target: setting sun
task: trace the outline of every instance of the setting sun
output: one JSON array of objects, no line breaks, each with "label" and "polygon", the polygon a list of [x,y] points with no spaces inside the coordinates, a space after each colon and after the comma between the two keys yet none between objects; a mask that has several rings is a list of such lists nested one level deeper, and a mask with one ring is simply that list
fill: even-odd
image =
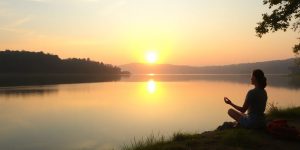
[{"label": "setting sun", "polygon": [[149,51],[151,52],[147,52],[146,57],[147,62],[150,63],[155,63],[157,60],[157,53],[153,51]]}]

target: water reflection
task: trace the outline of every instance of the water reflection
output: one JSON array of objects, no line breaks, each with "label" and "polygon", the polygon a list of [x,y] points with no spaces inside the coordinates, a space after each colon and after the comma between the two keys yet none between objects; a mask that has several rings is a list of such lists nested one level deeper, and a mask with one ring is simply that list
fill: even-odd
[{"label": "water reflection", "polygon": [[13,97],[23,97],[38,96],[46,96],[52,94],[54,94],[58,92],[58,88],[54,86],[44,86],[46,87],[41,86],[37,86],[33,87],[29,86],[28,87],[24,86],[25,87],[14,87],[0,88],[0,96],[5,96],[6,98]]},{"label": "water reflection", "polygon": [[[179,78],[186,78],[185,82],[162,82],[159,80],[176,81],[173,76],[164,76],[160,79],[155,76],[143,76],[143,83],[139,80],[132,82],[110,82],[79,84],[69,84],[53,86],[39,86],[10,88],[0,94],[0,149],[31,150],[52,150],[61,149],[65,150],[84,149],[117,149],[124,144],[129,144],[133,138],[139,139],[152,133],[160,133],[167,136],[179,131],[186,132],[201,132],[214,129],[224,121],[231,121],[227,114],[228,106],[224,104],[223,97],[227,96],[236,102],[237,104],[242,105],[246,94],[249,89],[254,88],[250,84],[246,84],[249,80],[248,76],[240,78],[236,76],[225,77],[233,80],[220,80],[206,79],[188,80],[188,76],[178,77]],[[288,88],[280,88],[270,85],[267,89],[269,97],[269,102],[275,101],[281,106],[300,105],[299,99],[300,95],[299,90],[292,90]],[[234,80],[243,81],[243,83],[237,82],[226,82]],[[273,85],[278,80],[270,80],[271,84]],[[4,97],[7,93],[10,97]]]},{"label": "water reflection", "polygon": [[156,89],[156,82],[155,81],[151,79],[151,81],[150,79],[147,83],[148,92],[151,94],[155,93]]},{"label": "water reflection", "polygon": [[0,87],[10,86],[39,85],[50,85],[63,84],[80,83],[107,82],[118,81],[124,76],[120,75],[112,75],[92,74],[0,74]]},{"label": "water reflection", "polygon": [[[122,78],[121,81],[130,82],[147,82],[150,78],[158,82],[189,82],[200,81],[221,82],[229,82],[243,84],[250,84],[250,81],[251,75],[235,75],[237,74],[231,75],[227,75],[211,74],[213,75],[207,74],[202,75],[197,74],[183,75],[163,75],[150,74],[146,75],[133,75],[128,78]],[[268,86],[272,86],[277,87],[292,89],[300,89],[300,78],[294,78],[287,75],[266,75],[268,80]]]}]

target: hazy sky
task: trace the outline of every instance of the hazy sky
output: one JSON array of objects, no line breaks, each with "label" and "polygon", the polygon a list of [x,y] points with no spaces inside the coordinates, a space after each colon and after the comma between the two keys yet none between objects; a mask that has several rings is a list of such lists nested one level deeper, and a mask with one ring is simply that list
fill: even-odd
[{"label": "hazy sky", "polygon": [[211,65],[270,60],[293,57],[292,48],[297,41],[298,34],[291,32],[280,32],[266,35],[261,39],[255,36],[255,27],[257,22],[261,21],[261,14],[269,10],[263,4],[262,0],[0,0],[0,50],[4,49],[41,51],[57,54],[62,58],[73,57],[88,58],[118,65],[134,62],[145,62],[145,52],[152,50],[157,51],[160,63],[195,65]]}]

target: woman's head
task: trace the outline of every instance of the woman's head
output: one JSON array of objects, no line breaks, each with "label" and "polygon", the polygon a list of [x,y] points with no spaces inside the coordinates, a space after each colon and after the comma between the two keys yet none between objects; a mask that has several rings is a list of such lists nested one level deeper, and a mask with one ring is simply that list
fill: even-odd
[{"label": "woman's head", "polygon": [[251,79],[251,83],[261,88],[265,88],[267,85],[267,80],[265,76],[263,71],[259,69],[255,69],[257,70],[253,70]]}]

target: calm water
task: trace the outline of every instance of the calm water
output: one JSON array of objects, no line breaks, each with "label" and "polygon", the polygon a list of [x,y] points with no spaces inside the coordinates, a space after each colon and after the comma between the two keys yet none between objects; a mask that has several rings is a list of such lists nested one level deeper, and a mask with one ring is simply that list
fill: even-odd
[{"label": "calm water", "polygon": [[[123,78],[117,82],[90,83],[84,84],[69,84],[61,85],[20,87],[0,88],[0,150],[74,150],[89,149],[93,150],[118,149],[124,144],[129,143],[134,138],[139,139],[153,133],[168,136],[175,132],[201,132],[214,129],[223,122],[232,120],[226,114],[227,110],[229,106],[224,104],[223,97],[227,96],[233,100],[237,104],[241,105],[248,90],[252,88],[249,82],[249,75],[163,75],[158,76],[144,75],[132,75],[134,76]],[[294,105],[300,105],[300,87],[286,76],[268,76],[269,86],[267,90],[269,97],[269,102],[273,102],[284,107]]]}]

